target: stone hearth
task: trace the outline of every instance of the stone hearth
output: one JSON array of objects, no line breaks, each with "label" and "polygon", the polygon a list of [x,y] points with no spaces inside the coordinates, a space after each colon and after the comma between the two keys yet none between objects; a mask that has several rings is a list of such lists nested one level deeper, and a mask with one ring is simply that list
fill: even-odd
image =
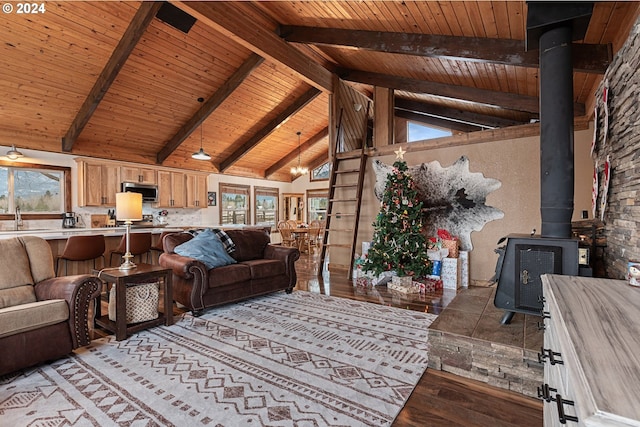
[{"label": "stone hearth", "polygon": [[487,383],[491,385],[521,393],[528,396],[537,397],[537,388],[543,381],[543,368],[536,357],[543,343],[543,331],[538,329],[539,317],[516,313],[510,325],[502,325],[500,321],[503,311],[494,307],[493,302],[495,287],[471,287],[461,291],[440,315],[429,328],[429,368],[440,370]]}]

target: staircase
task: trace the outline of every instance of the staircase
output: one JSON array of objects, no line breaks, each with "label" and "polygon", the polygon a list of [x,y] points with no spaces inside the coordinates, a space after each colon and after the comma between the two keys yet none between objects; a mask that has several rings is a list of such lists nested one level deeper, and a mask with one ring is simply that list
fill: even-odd
[{"label": "staircase", "polygon": [[[349,262],[347,266],[347,279],[351,278],[356,245],[363,187],[367,157],[364,143],[360,150],[347,153],[336,153],[339,144],[335,143],[329,185],[326,225],[324,232],[322,249],[320,259],[320,267],[324,265],[327,249],[331,247],[345,248],[349,254]],[[318,274],[322,274],[323,267],[321,267]],[[359,159],[359,163],[354,162],[355,159]]]}]

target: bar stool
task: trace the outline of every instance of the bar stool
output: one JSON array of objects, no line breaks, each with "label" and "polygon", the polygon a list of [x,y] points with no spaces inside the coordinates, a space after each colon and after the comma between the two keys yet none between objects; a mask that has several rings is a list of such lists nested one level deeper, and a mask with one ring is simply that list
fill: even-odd
[{"label": "bar stool", "polygon": [[[150,251],[152,243],[152,234],[149,232],[143,232],[141,233],[130,233],[130,251],[133,256],[139,256],[140,263],[142,260],[142,255],[146,253],[147,262],[149,262]],[[126,235],[123,235],[118,247],[110,253],[110,260],[109,264],[113,266],[113,255],[117,254],[121,256],[126,253]]]},{"label": "bar stool", "polygon": [[163,232],[162,232],[159,238],[158,242],[150,247],[151,255],[151,263],[155,262],[154,261],[154,253],[158,251],[158,258],[164,251],[163,242],[163,238],[168,234],[174,233],[169,231],[165,231]]},{"label": "bar stool", "polygon": [[94,270],[96,266],[96,259],[103,258],[103,267],[105,264],[105,240],[104,235],[75,235],[68,238],[64,248],[62,254],[57,257],[56,262],[56,276],[59,276],[59,271],[60,261],[63,260],[65,265],[65,277],[67,274],[67,267],[68,261],[86,261],[93,260]]}]

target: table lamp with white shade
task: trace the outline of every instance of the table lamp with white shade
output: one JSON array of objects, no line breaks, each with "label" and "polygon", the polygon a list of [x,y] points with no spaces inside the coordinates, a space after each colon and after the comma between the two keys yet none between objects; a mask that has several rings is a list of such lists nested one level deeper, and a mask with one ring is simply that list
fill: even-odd
[{"label": "table lamp with white shade", "polygon": [[126,229],[126,252],[123,256],[124,261],[119,268],[121,270],[127,270],[135,268],[136,266],[131,260],[133,256],[130,251],[130,231],[133,220],[142,220],[142,193],[125,192],[123,193],[116,193],[116,219],[123,221]]}]

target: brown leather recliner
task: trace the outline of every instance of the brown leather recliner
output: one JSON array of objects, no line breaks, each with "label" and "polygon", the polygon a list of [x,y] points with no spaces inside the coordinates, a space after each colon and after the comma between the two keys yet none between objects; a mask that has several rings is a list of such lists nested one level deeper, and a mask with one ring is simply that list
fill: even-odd
[{"label": "brown leather recliner", "polygon": [[55,277],[53,256],[49,245],[44,239],[33,236],[25,236],[0,240],[0,328],[0,375],[62,357],[78,347],[89,345],[90,341],[88,322],[88,313],[90,305],[99,295],[102,283],[96,276],[82,275]]},{"label": "brown leather recliner", "polygon": [[189,309],[196,316],[200,315],[205,308],[216,306],[252,297],[282,290],[291,293],[297,282],[295,263],[300,257],[299,249],[270,244],[270,237],[264,230],[254,229],[230,229],[225,231],[237,247],[231,255],[238,263],[209,269],[201,261],[174,253],[175,247],[192,239],[192,235],[188,233],[173,233],[164,237],[164,253],[160,255],[159,264],[166,268],[171,268],[173,272],[172,286],[174,300]]}]

